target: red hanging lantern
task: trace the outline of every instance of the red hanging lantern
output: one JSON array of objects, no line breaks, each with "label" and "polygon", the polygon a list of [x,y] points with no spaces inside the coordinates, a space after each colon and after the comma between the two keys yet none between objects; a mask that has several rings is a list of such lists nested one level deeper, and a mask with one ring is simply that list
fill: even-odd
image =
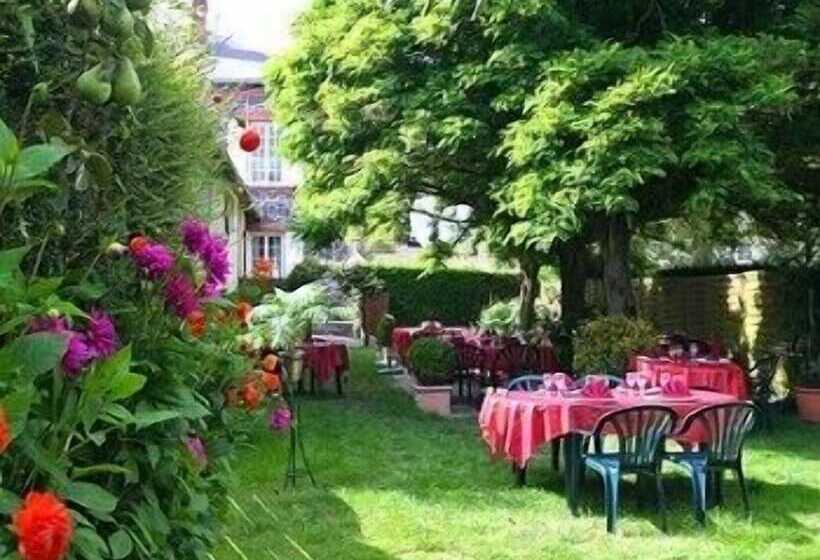
[{"label": "red hanging lantern", "polygon": [[247,128],[242,134],[239,142],[240,148],[246,152],[252,152],[259,148],[261,142],[261,138],[258,132],[252,128]]}]

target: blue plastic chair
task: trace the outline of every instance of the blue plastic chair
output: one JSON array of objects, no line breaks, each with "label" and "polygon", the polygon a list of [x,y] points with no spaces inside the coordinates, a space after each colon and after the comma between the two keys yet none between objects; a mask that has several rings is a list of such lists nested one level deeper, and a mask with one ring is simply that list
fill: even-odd
[{"label": "blue plastic chair", "polygon": [[746,402],[721,404],[704,407],[690,413],[684,421],[679,433],[684,434],[694,427],[698,428],[706,441],[698,451],[690,451],[667,453],[665,457],[685,469],[691,477],[692,485],[692,501],[695,518],[701,525],[705,524],[707,481],[713,475],[716,503],[722,503],[722,479],[724,470],[735,471],[740,488],[746,516],[750,514],[750,510],[742,464],[742,452],[745,439],[754,426],[759,410],[754,404]]},{"label": "blue plastic chair", "polygon": [[507,384],[507,389],[510,391],[535,391],[543,388],[543,377],[538,375],[521,375],[510,380]]},{"label": "blue plastic chair", "polygon": [[[666,506],[661,474],[661,469],[665,439],[674,429],[678,415],[671,409],[660,406],[637,406],[611,412],[601,417],[595,427],[592,435],[594,451],[582,457],[583,465],[601,475],[604,484],[605,504],[608,532],[614,534],[618,515],[620,478],[624,474],[650,475],[656,482],[658,504],[662,514],[662,529],[666,531]],[[608,435],[616,436],[618,443],[617,451],[605,451],[603,446],[604,438]],[[576,485],[575,491],[580,493],[580,485]]]}]

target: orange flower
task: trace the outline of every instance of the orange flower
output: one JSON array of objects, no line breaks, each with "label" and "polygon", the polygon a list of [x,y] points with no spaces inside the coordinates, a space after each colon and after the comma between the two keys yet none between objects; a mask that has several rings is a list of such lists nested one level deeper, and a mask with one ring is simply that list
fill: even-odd
[{"label": "orange flower", "polygon": [[262,366],[264,370],[271,373],[275,373],[279,362],[279,358],[274,354],[271,353],[266,355],[262,361]]},{"label": "orange flower", "polygon": [[4,453],[12,441],[11,428],[4,409],[0,406],[0,454]]},{"label": "orange flower", "polygon": [[262,399],[262,395],[258,390],[254,383],[249,383],[242,389],[242,397],[246,407],[249,411],[257,408]]},{"label": "orange flower", "polygon": [[149,246],[149,241],[145,237],[141,236],[136,236],[130,240],[129,244],[129,248],[131,252],[135,254],[140,252]]},{"label": "orange flower", "polygon": [[236,314],[238,318],[243,324],[247,324],[249,321],[250,315],[254,307],[249,303],[244,301],[242,301],[237,304],[236,310]]},{"label": "orange flower", "polygon": [[186,318],[186,322],[191,332],[194,337],[199,337],[205,332],[207,325],[205,314],[200,310],[195,310],[188,314]]},{"label": "orange flower", "polygon": [[62,501],[51,493],[30,492],[25,499],[21,507],[13,516],[13,530],[18,538],[18,549],[21,556],[26,560],[60,560],[64,558],[69,548],[73,532],[73,523],[68,509]]},{"label": "orange flower", "polygon": [[278,392],[281,387],[281,383],[279,375],[265,371],[267,372],[262,373],[261,378],[262,382],[270,393],[274,393]]}]

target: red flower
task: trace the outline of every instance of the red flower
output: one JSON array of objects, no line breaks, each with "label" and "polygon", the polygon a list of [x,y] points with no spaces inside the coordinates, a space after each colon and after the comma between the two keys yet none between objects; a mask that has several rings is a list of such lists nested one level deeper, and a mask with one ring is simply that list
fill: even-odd
[{"label": "red flower", "polygon": [[4,409],[0,407],[0,454],[4,453],[12,441],[11,428]]},{"label": "red flower", "polygon": [[200,337],[205,331],[207,326],[206,315],[200,310],[195,310],[188,314],[186,318],[186,322],[191,332],[194,337]]},{"label": "red flower", "polygon": [[242,389],[242,395],[245,405],[248,410],[252,410],[258,407],[259,403],[261,402],[262,396],[258,390],[254,383],[249,383]]},{"label": "red flower", "polygon": [[279,362],[279,358],[274,354],[267,354],[262,361],[262,366],[264,370],[268,372],[275,373]]},{"label": "red flower", "polygon": [[73,523],[68,509],[59,498],[50,493],[29,492],[21,507],[13,516],[13,530],[18,538],[18,549],[21,556],[26,560],[60,560],[64,558],[69,548],[73,532]]},{"label": "red flower", "polygon": [[275,393],[279,391],[281,384],[280,377],[274,373],[270,373],[266,371],[261,374],[261,380],[262,382],[270,393]]},{"label": "red flower", "polygon": [[136,236],[130,240],[129,244],[129,248],[132,253],[136,254],[147,248],[150,244],[146,238],[142,236]]},{"label": "red flower", "polygon": [[248,152],[253,152],[261,145],[261,138],[258,132],[252,128],[247,128],[240,137],[240,146],[243,151]]},{"label": "red flower", "polygon": [[244,301],[242,301],[237,304],[236,313],[239,319],[243,324],[247,324],[249,321],[250,315],[253,310],[253,306],[249,303]]}]

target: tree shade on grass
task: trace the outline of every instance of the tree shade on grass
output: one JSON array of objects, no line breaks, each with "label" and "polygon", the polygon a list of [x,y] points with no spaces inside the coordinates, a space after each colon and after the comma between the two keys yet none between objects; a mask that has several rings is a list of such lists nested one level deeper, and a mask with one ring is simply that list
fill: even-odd
[{"label": "tree shade on grass", "polygon": [[[230,510],[225,543],[215,554],[218,560],[248,558],[363,560],[516,560],[555,559],[616,560],[637,558],[719,560],[788,558],[792,560],[815,560],[820,546],[820,429],[786,417],[771,433],[752,436],[746,454],[753,515],[751,522],[744,517],[738,490],[731,479],[724,487],[726,506],[710,512],[706,531],[697,529],[690,512],[688,480],[671,465],[664,466],[669,503],[669,536],[660,532],[649,488],[639,494],[633,479],[624,480],[619,536],[607,536],[597,479],[587,477],[588,489],[580,517],[572,517],[565,506],[562,478],[550,470],[547,460],[540,460],[530,469],[529,488],[517,489],[507,464],[490,462],[473,418],[445,420],[419,413],[411,399],[376,376],[372,351],[353,351],[352,387],[344,399],[318,397],[302,408],[307,452],[321,486],[315,489],[304,483],[296,492],[281,492],[287,441],[267,434],[261,418],[255,431],[255,446],[243,455],[237,470],[241,483],[233,497],[238,508]],[[637,495],[645,497],[643,506],[636,506]]]}]

